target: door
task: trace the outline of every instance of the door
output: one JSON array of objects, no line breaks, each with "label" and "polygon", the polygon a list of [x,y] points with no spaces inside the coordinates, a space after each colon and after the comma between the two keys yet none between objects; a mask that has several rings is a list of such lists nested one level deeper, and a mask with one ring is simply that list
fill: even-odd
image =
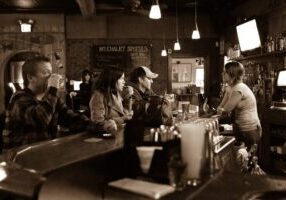
[{"label": "door", "polygon": [[183,94],[189,93],[191,92],[187,89],[189,88],[193,88],[193,93],[204,93],[204,62],[205,64],[204,59],[203,57],[196,57],[192,58],[172,58],[171,63],[171,89],[172,93]]}]

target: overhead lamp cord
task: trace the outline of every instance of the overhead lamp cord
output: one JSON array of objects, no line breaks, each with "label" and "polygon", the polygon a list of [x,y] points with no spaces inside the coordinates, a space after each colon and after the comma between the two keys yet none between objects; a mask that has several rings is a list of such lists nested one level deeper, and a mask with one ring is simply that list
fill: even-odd
[{"label": "overhead lamp cord", "polygon": [[196,30],[198,30],[197,21],[197,1],[195,1],[195,22]]},{"label": "overhead lamp cord", "polygon": [[176,28],[177,42],[178,40],[178,5],[177,0],[176,1]]}]

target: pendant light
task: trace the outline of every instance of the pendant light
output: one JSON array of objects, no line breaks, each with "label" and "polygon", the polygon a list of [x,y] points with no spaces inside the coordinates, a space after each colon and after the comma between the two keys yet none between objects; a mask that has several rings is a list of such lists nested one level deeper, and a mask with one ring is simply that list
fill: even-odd
[{"label": "pendant light", "polygon": [[160,19],[161,17],[161,13],[159,5],[158,0],[153,0],[153,1],[149,14],[149,18],[152,19]]},{"label": "pendant light", "polygon": [[181,49],[178,36],[178,9],[177,0],[176,1],[176,38],[177,36],[176,41],[174,44],[174,50],[177,51],[181,50]]},{"label": "pendant light", "polygon": [[167,55],[166,47],[165,46],[165,33],[163,36],[163,47],[164,47],[162,51],[161,50],[161,55],[162,57],[166,57]]},{"label": "pendant light", "polygon": [[167,55],[167,52],[165,48],[164,46],[164,48],[161,52],[161,56],[164,57],[168,56]]},{"label": "pendant light", "polygon": [[198,29],[197,20],[197,1],[195,1],[195,29],[193,31],[192,35],[192,39],[200,39],[200,34]]}]

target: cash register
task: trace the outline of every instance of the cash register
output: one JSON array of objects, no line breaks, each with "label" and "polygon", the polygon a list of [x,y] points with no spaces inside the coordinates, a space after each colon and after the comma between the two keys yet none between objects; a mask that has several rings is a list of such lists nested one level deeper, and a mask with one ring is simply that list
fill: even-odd
[{"label": "cash register", "polygon": [[276,101],[272,101],[272,104],[271,109],[278,110],[285,110],[286,112],[286,68],[282,69],[281,68],[278,72],[277,80],[276,85],[276,92],[278,97]]}]

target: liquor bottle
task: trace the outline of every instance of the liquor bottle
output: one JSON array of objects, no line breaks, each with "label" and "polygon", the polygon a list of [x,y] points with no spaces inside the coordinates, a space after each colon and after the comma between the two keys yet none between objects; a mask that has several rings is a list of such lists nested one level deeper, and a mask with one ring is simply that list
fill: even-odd
[{"label": "liquor bottle", "polygon": [[266,51],[267,53],[271,52],[271,37],[269,36],[268,35],[265,43],[266,49]]},{"label": "liquor bottle", "polygon": [[284,39],[282,35],[283,34],[279,34],[279,51],[282,51],[284,48]]},{"label": "liquor bottle", "polygon": [[275,50],[275,42],[273,38],[273,37],[270,36],[270,41],[271,51],[269,52],[274,52]]}]

